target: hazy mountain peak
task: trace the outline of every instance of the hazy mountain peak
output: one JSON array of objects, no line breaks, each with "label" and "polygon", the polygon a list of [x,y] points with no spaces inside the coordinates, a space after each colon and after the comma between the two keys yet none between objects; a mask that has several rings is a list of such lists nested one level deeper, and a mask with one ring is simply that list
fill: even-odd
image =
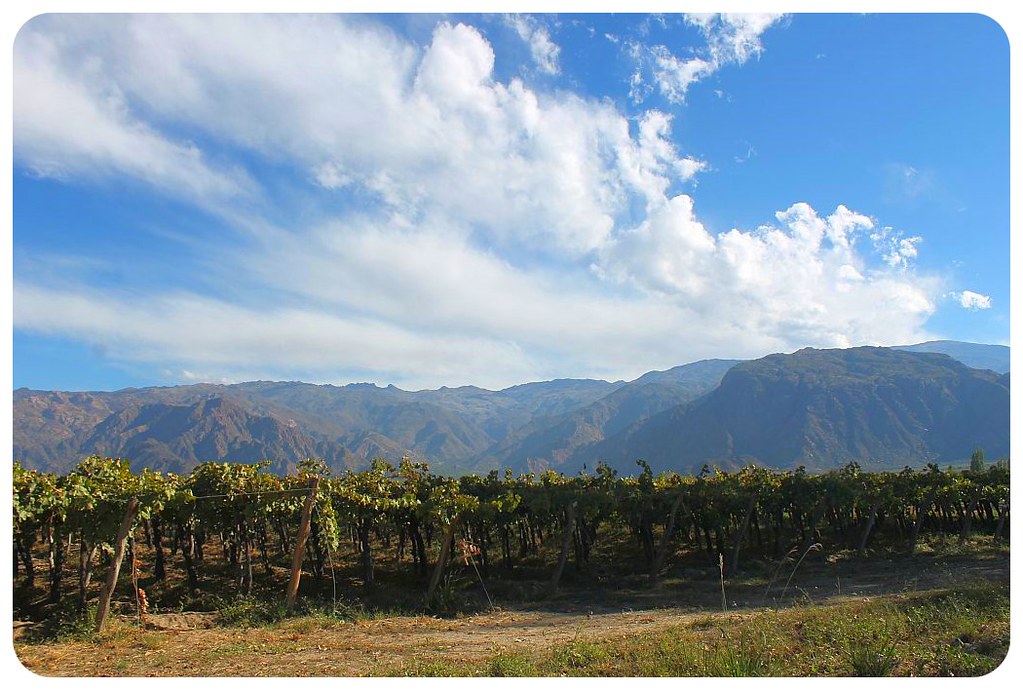
[{"label": "hazy mountain peak", "polygon": [[986,369],[1004,374],[1010,370],[1010,347],[1002,345],[987,344],[947,340],[935,340],[911,345],[899,346],[893,349],[915,352],[925,352],[945,354],[973,368]]}]

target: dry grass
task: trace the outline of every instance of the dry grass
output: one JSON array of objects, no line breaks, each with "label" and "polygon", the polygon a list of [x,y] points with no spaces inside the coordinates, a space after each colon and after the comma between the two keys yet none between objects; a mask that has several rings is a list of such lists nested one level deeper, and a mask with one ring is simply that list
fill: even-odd
[{"label": "dry grass", "polygon": [[33,672],[50,676],[183,676],[544,675],[648,676],[855,675],[980,675],[997,667],[1008,648],[1008,588],[1004,583],[874,597],[848,598],[819,605],[808,603],[779,611],[768,609],[730,613],[695,613],[674,609],[594,614],[543,612],[498,612],[448,620],[418,615],[347,622],[321,617],[303,617],[251,628],[203,627],[200,621],[154,616],[158,629],[140,629],[134,621],[118,619],[102,635],[56,643],[15,643],[21,662]]},{"label": "dry grass", "polygon": [[[91,634],[88,622],[33,637],[31,626],[19,626],[14,650],[27,669],[45,676],[131,676],[598,675],[978,675],[996,667],[1008,646],[1008,550],[979,543],[967,549],[945,545],[910,558],[860,560],[848,553],[815,554],[800,566],[783,601],[777,585],[764,597],[777,564],[751,562],[743,576],[724,579],[728,613],[721,613],[721,582],[716,567],[682,565],[652,588],[645,582],[569,574],[559,596],[542,600],[530,596],[531,580],[487,582],[500,610],[485,613],[469,607],[447,619],[421,615],[415,597],[391,597],[384,570],[378,587],[361,600],[351,597],[357,586],[341,582],[339,605],[315,609],[324,602],[324,590],[305,588],[306,614],[285,618],[273,581],[255,598],[239,599],[212,592],[186,606],[156,605],[144,629],[132,618],[130,602],[101,635]],[[179,582],[171,580],[164,591],[149,586],[154,602],[169,602]]]}]

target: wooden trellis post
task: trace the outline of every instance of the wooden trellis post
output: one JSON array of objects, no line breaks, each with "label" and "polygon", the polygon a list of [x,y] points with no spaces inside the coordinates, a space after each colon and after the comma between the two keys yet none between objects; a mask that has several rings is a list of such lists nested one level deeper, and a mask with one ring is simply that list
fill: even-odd
[{"label": "wooden trellis post", "polygon": [[673,502],[666,527],[655,555],[649,576],[651,583],[656,581],[666,556],[674,530],[677,516],[679,508],[683,506],[683,500],[684,494],[680,491]]},{"label": "wooden trellis post", "polygon": [[548,587],[548,595],[552,595],[556,592],[566,564],[574,530],[576,521],[576,513],[577,501],[572,501],[567,507],[563,531],[561,549],[558,562]]},{"label": "wooden trellis post", "polygon": [[300,580],[306,542],[310,529],[312,511],[315,501],[319,479],[313,476],[309,481],[309,492],[306,499],[301,516],[301,521],[293,552],[291,572],[286,597],[286,611],[290,613],[295,603]]},{"label": "wooden trellis post", "polygon": [[429,583],[426,599],[426,603],[427,607],[432,606],[434,596],[442,575],[445,566],[448,560],[454,533],[461,516],[455,516],[448,525],[444,535],[438,559]]},{"label": "wooden trellis post", "polygon": [[124,555],[126,539],[131,528],[138,510],[138,500],[133,496],[129,502],[115,541],[114,559],[101,592],[96,617],[96,632],[101,632],[106,618],[108,614],[110,602],[117,580]]}]

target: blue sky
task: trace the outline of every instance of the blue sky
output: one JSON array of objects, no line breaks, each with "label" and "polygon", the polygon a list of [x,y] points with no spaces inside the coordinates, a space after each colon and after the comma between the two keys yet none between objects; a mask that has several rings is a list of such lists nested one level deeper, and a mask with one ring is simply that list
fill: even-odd
[{"label": "blue sky", "polygon": [[980,15],[586,15],[356,15],[330,16],[46,15],[24,25],[14,46],[13,386],[78,390],[260,379],[391,383],[408,389],[470,384],[492,388],[556,377],[634,378],[644,372],[710,357],[749,358],[806,347],[904,344],[937,338],[1009,343],[1009,59],[1007,38],[995,22]]}]

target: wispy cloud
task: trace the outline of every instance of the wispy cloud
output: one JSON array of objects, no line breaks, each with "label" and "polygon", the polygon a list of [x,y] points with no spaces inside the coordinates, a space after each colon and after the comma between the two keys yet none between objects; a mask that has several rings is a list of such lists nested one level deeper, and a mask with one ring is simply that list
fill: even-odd
[{"label": "wispy cloud", "polygon": [[[415,387],[418,382],[460,380],[466,376],[482,384],[522,380],[536,370],[526,354],[514,344],[484,338],[425,334],[375,319],[339,316],[320,310],[275,307],[254,309],[186,293],[154,296],[141,300],[107,291],[98,292],[83,290],[75,294],[27,285],[16,285],[15,323],[35,333],[69,335],[101,346],[111,357],[162,365],[188,363],[202,365],[211,379],[239,380],[234,372],[272,372],[281,377],[296,373],[334,381],[339,358],[343,360],[345,370],[392,374],[391,380]],[[409,369],[410,361],[421,374]]]},{"label": "wispy cloud", "polygon": [[752,158],[757,155],[756,149],[748,142],[742,142],[745,144],[746,150],[744,154],[740,156],[734,156],[733,160],[737,163],[741,164],[747,162]]},{"label": "wispy cloud", "polygon": [[199,147],[185,139],[165,136],[134,111],[117,81],[111,78],[100,61],[67,49],[60,34],[27,31],[20,33],[15,52],[15,79],[14,143],[16,160],[36,175],[61,179],[126,177],[212,210],[239,198],[251,197],[255,190],[253,180],[237,165],[211,163]]},{"label": "wispy cloud", "polygon": [[548,29],[544,26],[533,16],[520,14],[505,15],[505,22],[513,28],[521,39],[529,46],[533,60],[537,66],[542,72],[552,75],[560,73],[559,61],[560,47],[552,41]]},{"label": "wispy cloud", "polygon": [[922,169],[915,166],[903,163],[891,163],[885,167],[885,191],[888,198],[903,201],[913,201],[931,193],[935,190],[935,176],[933,171]]},{"label": "wispy cloud", "polygon": [[[729,65],[742,65],[763,51],[761,36],[766,30],[780,21],[784,15],[776,14],[687,14],[686,22],[702,31],[705,41],[704,46],[689,56],[679,56],[672,47],[659,44],[651,45],[635,42],[632,52],[639,65],[634,81],[642,81],[644,73],[648,73],[658,91],[671,103],[683,102],[690,87]],[[633,83],[633,100],[641,100],[644,92]]]},{"label": "wispy cloud", "polygon": [[902,233],[889,227],[875,229],[870,235],[875,251],[881,255],[884,262],[895,269],[908,267],[918,256],[918,246],[924,239],[919,236],[905,237]]}]

